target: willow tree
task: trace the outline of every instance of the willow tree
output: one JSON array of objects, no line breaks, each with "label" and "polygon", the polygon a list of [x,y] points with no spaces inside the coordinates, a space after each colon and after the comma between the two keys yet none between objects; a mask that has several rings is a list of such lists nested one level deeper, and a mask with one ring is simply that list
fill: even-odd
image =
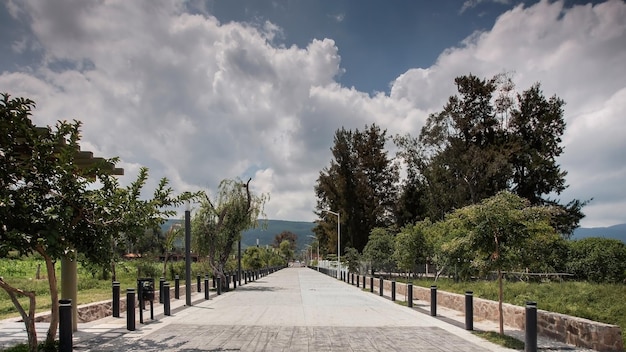
[{"label": "willow tree", "polygon": [[225,267],[229,257],[233,253],[235,243],[241,239],[242,232],[248,229],[255,228],[259,225],[258,218],[264,215],[264,206],[269,197],[267,194],[255,195],[251,192],[249,186],[251,179],[244,183],[238,179],[226,179],[220,182],[217,195],[213,200],[207,195],[200,201],[200,207],[192,219],[192,233],[198,254],[207,258],[214,275],[222,278],[222,283],[226,285],[225,274]]}]

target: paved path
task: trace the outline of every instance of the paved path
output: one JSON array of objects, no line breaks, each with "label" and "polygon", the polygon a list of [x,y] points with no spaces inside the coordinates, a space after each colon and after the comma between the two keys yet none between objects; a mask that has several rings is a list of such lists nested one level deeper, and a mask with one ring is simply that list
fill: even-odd
[{"label": "paved path", "polygon": [[[428,316],[306,268],[292,268],[282,270],[211,300],[199,303],[174,315],[140,327],[137,331],[125,333],[112,329],[108,338],[101,335],[96,339],[87,339],[76,344],[76,350],[105,351],[351,351],[508,351],[503,348],[485,341],[464,330]],[[113,326],[102,326],[107,330]]]},{"label": "paved path", "polygon": [[[353,351],[357,352],[374,351],[513,351],[490,343],[463,329],[464,317],[458,312],[439,307],[437,319],[432,317],[418,304],[415,310],[399,305],[390,300],[306,268],[289,268],[277,272],[217,297],[213,295],[209,301],[204,300],[204,293],[194,293],[191,307],[184,307],[184,299],[172,301],[172,317],[163,317],[160,305],[155,306],[156,321],[146,320],[147,324],[137,324],[137,331],[127,332],[125,315],[120,318],[109,317],[85,324],[79,324],[79,330],[74,336],[74,351]],[[1,321],[0,326],[0,348],[21,338],[25,342],[23,323]],[[587,351],[540,338],[539,351]],[[496,323],[474,321],[474,328],[484,330],[496,330]],[[44,338],[48,323],[38,324],[39,338]],[[523,332],[508,330],[507,334],[523,339]]]}]

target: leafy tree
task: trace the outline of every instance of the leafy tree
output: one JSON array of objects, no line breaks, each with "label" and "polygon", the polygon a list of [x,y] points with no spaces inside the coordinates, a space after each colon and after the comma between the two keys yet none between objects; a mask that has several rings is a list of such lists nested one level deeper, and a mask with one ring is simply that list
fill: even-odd
[{"label": "leafy tree", "polygon": [[393,259],[395,260],[397,267],[407,272],[413,272],[416,268],[418,264],[425,263],[429,252],[430,252],[427,247],[425,233],[427,228],[428,228],[432,225],[429,220],[425,220],[414,225],[407,225],[401,229],[399,233],[395,237]]},{"label": "leafy tree", "polygon": [[[55,127],[38,128],[29,120],[35,102],[22,98],[10,99],[9,94],[3,94],[0,109],[0,198],[0,255],[4,256],[13,249],[21,254],[39,253],[45,261],[51,298],[51,321],[46,340],[48,344],[54,341],[58,324],[58,296],[55,263],[58,259],[69,257],[76,260],[76,253],[89,262],[97,264],[109,263],[112,257],[112,246],[116,236],[123,232],[131,233],[134,225],[152,222],[145,219],[162,213],[161,207],[176,205],[182,198],[171,196],[171,189],[159,188],[158,199],[139,201],[137,197],[129,196],[128,189],[121,189],[110,174],[117,159],[101,160],[86,168],[79,145],[80,135],[80,121],[70,123],[61,120]],[[34,327],[35,293],[18,290],[0,278],[0,286],[8,292],[25,322],[30,350],[37,350],[37,337]],[[26,294],[29,298],[30,306],[28,314],[15,298],[14,294]],[[123,212],[129,207],[139,209],[142,213],[133,215],[133,222],[126,221],[131,217]],[[93,184],[96,179],[101,185],[100,189]],[[137,185],[142,186],[141,173]],[[166,186],[168,181],[163,180],[161,185]]]},{"label": "leafy tree", "polygon": [[192,230],[199,255],[208,256],[208,261],[214,275],[222,276],[222,283],[226,284],[225,275],[225,266],[234,249],[234,245],[241,237],[241,233],[246,230],[258,226],[258,217],[263,214],[264,205],[268,197],[264,194],[257,196],[252,194],[249,188],[250,179],[245,183],[239,180],[226,180],[221,181],[216,198],[212,201],[207,195],[201,200],[200,207],[192,219]]},{"label": "leafy tree", "polygon": [[456,238],[451,246],[466,249],[470,249],[474,256],[471,263],[482,272],[496,271],[498,276],[499,296],[500,334],[503,334],[503,314],[502,310],[503,292],[502,271],[519,268],[524,262],[530,251],[527,246],[531,241],[537,238],[558,238],[558,235],[550,225],[550,219],[554,214],[554,210],[548,207],[538,206],[531,206],[528,201],[514,194],[505,191],[484,200],[478,204],[465,207],[454,212],[446,221],[453,221],[464,229],[466,235]]},{"label": "leafy tree", "polygon": [[292,243],[288,240],[286,239],[281,242],[279,246],[279,250],[281,255],[287,262],[294,258],[294,252],[292,248]]},{"label": "leafy tree", "polygon": [[[322,215],[322,209],[330,209],[340,212],[343,227],[342,236],[347,237],[340,242],[342,247],[355,247],[359,252],[363,250],[367,241],[367,236],[374,227],[384,227],[390,225],[393,220],[392,214],[396,198],[396,184],[398,180],[398,167],[388,155],[385,149],[385,144],[388,140],[385,131],[381,131],[377,125],[366,126],[364,131],[357,130],[353,131],[342,128],[335,133],[334,145],[331,149],[333,156],[329,167],[325,168],[321,171],[315,186],[315,191],[318,199],[317,204],[318,215]],[[336,218],[329,221],[327,217],[322,217],[315,232],[332,231],[333,226],[324,226],[326,222],[332,223]],[[326,243],[327,251],[334,251],[334,247]],[[321,240],[325,238],[318,236]]]},{"label": "leafy tree", "polygon": [[297,247],[297,241],[298,235],[290,231],[283,231],[275,236],[273,246],[275,248],[279,248],[283,241],[286,240],[289,242],[291,250],[295,251]]},{"label": "leafy tree", "polygon": [[172,253],[172,249],[176,240],[184,237],[184,232],[182,226],[178,223],[174,223],[168,230],[165,235],[163,256],[164,254],[163,266],[162,277],[166,277],[167,269],[167,265],[169,258]]},{"label": "leafy tree", "polygon": [[382,228],[374,228],[371,232],[366,246],[363,251],[363,255],[371,264],[372,276],[375,271],[380,271],[389,272],[393,270],[395,266],[393,258],[394,250],[394,236],[388,229]]},{"label": "leafy tree", "polygon": [[343,258],[347,266],[348,272],[353,273],[358,273],[360,268],[360,257],[359,253],[355,248],[349,247],[345,249],[345,254]]},{"label": "leafy tree", "polygon": [[559,207],[562,211],[552,219],[552,224],[565,238],[570,235],[584,215],[580,209],[587,203],[575,200],[565,205],[546,197],[552,194],[559,194],[566,188],[565,173],[555,161],[562,154],[561,137],[566,129],[563,114],[564,101],[555,96],[548,99],[544,96],[539,83],[514,96],[514,84],[506,74],[500,74],[488,80],[469,75],[455,78],[458,95],[451,96],[441,112],[431,114],[417,139],[409,135],[396,137],[395,141],[401,150],[399,154],[407,164],[409,177],[400,199],[398,214],[413,214],[419,221],[426,216],[436,219],[442,219],[446,213],[470,204],[475,204],[504,190],[508,190],[530,201],[532,205],[547,205]]},{"label": "leafy tree", "polygon": [[605,282],[620,283],[626,281],[626,244],[619,240],[606,238],[591,237],[569,242],[570,251],[567,266],[568,271],[575,275],[578,279],[596,282]]},{"label": "leafy tree", "polygon": [[242,256],[242,263],[245,269],[250,269],[257,270],[263,268],[264,266],[262,253],[263,249],[261,248],[252,246],[252,247],[247,247]]}]

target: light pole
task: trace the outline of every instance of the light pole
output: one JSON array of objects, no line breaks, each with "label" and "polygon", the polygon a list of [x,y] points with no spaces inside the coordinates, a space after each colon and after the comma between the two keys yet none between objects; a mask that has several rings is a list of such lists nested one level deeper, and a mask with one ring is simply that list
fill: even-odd
[{"label": "light pole", "polygon": [[186,285],[185,289],[186,299],[186,305],[191,306],[191,249],[191,235],[190,212],[190,202],[188,201],[186,202],[185,217],[185,279]]},{"label": "light pole", "polygon": [[327,212],[337,216],[337,231],[338,235],[337,254],[337,265],[338,269],[337,274],[337,279],[340,279],[341,272],[340,251],[340,216],[339,212],[335,212],[330,210],[324,210],[323,208],[322,212]]},{"label": "light pole", "polygon": [[317,259],[316,257],[317,263],[317,270],[319,273],[320,269],[320,262],[319,245],[319,240],[317,240],[317,237],[312,235],[310,235],[307,237],[314,238],[315,238],[317,243]]}]

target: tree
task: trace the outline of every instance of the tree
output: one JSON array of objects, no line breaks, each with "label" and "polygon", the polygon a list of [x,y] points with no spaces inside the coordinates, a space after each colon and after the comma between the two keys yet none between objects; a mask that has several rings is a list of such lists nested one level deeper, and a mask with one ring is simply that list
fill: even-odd
[{"label": "tree", "polygon": [[285,239],[280,244],[278,249],[282,257],[288,262],[293,259],[294,255],[294,252],[292,248],[292,244],[289,240]]},{"label": "tree", "polygon": [[504,270],[519,268],[531,253],[527,245],[536,238],[558,238],[558,235],[550,225],[551,217],[556,213],[553,208],[542,206],[530,206],[530,202],[510,192],[504,191],[493,197],[485,199],[481,203],[465,207],[454,212],[446,221],[454,221],[464,229],[465,235],[456,239],[452,246],[470,249],[473,254],[472,265],[484,273],[493,270],[497,271],[499,292],[499,312],[500,334],[503,334],[503,313],[502,309],[503,295],[503,287],[502,274]]},{"label": "tree", "polygon": [[[22,98],[10,99],[9,94],[3,94],[0,106],[0,191],[0,255],[4,256],[13,249],[21,254],[39,253],[45,260],[51,299],[51,321],[45,342],[53,343],[58,323],[58,296],[55,263],[58,259],[69,257],[76,261],[76,253],[89,262],[100,264],[110,262],[112,250],[111,245],[118,233],[131,230],[136,223],[146,224],[145,217],[161,213],[161,207],[174,205],[179,199],[170,198],[171,189],[159,189],[158,199],[147,201],[138,201],[136,197],[128,197],[128,190],[121,189],[111,175],[116,159],[94,161],[91,166],[85,167],[85,152],[80,152],[80,122],[59,121],[55,127],[38,128],[29,120],[35,102]],[[34,323],[35,299],[34,294],[12,287],[4,279],[0,279],[0,286],[8,292],[25,322],[30,350],[34,351],[37,347],[37,338]],[[133,223],[126,222],[129,216],[122,216],[124,207],[133,205],[143,211],[134,215]],[[28,314],[14,297],[15,293],[29,295],[30,305]],[[94,180],[100,181],[101,187],[95,187]],[[166,179],[160,185],[167,186]]]},{"label": "tree", "polygon": [[249,188],[251,178],[245,183],[238,179],[232,180],[226,179],[220,182],[217,197],[212,201],[206,194],[200,203],[200,207],[194,215],[192,222],[192,231],[199,254],[207,256],[209,264],[214,274],[222,278],[222,283],[226,285],[225,274],[225,265],[234,249],[234,245],[241,237],[241,233],[246,230],[258,226],[258,217],[263,214],[264,205],[268,198],[265,194],[258,196],[252,194]]},{"label": "tree", "polygon": [[359,253],[355,248],[349,247],[345,249],[344,261],[347,266],[348,272],[353,273],[358,273],[360,268],[360,257]]},{"label": "tree", "polygon": [[[562,212],[552,220],[552,224],[565,238],[570,235],[584,215],[581,211],[586,202],[575,200],[566,205],[560,205],[558,201],[547,198],[551,194],[559,194],[566,188],[565,179],[566,174],[555,161],[563,152],[561,137],[565,130],[563,111],[564,101],[555,96],[548,99],[544,96],[539,83],[514,96],[514,85],[508,74],[500,74],[488,80],[471,75],[455,78],[458,95],[451,96],[441,112],[431,114],[417,139],[407,135],[394,139],[401,150],[400,155],[407,164],[410,183],[406,184],[401,199],[410,200],[407,206],[412,206],[416,209],[425,208],[425,215],[435,219],[442,219],[446,213],[470,204],[475,204],[504,190],[508,190],[530,201],[532,205],[549,205],[561,208]],[[411,213],[404,208],[404,213]]]},{"label": "tree", "polygon": [[291,250],[295,251],[297,247],[297,241],[298,235],[290,231],[283,231],[275,236],[273,246],[275,248],[279,248],[283,241],[286,240],[290,243]]},{"label": "tree", "polygon": [[431,226],[430,220],[426,220],[412,225],[407,225],[401,229],[399,233],[395,237],[393,258],[398,268],[403,270],[408,273],[416,270],[418,264],[425,263],[429,252],[427,246],[425,233],[427,228]]},{"label": "tree", "polygon": [[623,283],[626,278],[626,244],[619,240],[606,238],[591,237],[569,242],[570,251],[567,266],[568,272],[574,274],[577,279],[586,280],[594,282],[602,282]]},{"label": "tree", "polygon": [[164,249],[163,256],[164,254],[163,266],[162,277],[166,277],[167,271],[167,265],[171,252],[173,246],[175,241],[183,237],[184,233],[181,224],[177,223],[171,226],[165,235],[164,245]]},{"label": "tree", "polygon": [[[341,234],[347,238],[341,241],[341,247],[355,247],[359,252],[363,250],[367,241],[367,236],[373,228],[389,226],[393,220],[393,209],[395,204],[398,178],[398,167],[388,155],[385,149],[385,144],[388,140],[385,131],[381,131],[377,125],[366,126],[364,131],[357,130],[353,131],[342,128],[335,133],[334,145],[331,149],[333,156],[329,167],[321,171],[315,186],[315,190],[317,198],[317,210],[320,218],[324,209],[329,209],[341,213],[341,218],[344,229]],[[336,221],[336,218],[330,221],[323,217],[315,232],[328,231],[334,226],[325,226],[321,223]],[[330,251],[335,250],[327,243],[326,248]]]},{"label": "tree", "polygon": [[264,266],[263,261],[262,249],[258,247],[252,247],[246,248],[242,256],[242,260],[244,268],[256,270],[260,269]]},{"label": "tree", "polygon": [[374,228],[371,232],[366,246],[363,251],[363,255],[371,264],[372,276],[375,271],[380,271],[389,272],[394,269],[395,264],[393,260],[394,246],[394,236],[388,229],[382,228]]}]

